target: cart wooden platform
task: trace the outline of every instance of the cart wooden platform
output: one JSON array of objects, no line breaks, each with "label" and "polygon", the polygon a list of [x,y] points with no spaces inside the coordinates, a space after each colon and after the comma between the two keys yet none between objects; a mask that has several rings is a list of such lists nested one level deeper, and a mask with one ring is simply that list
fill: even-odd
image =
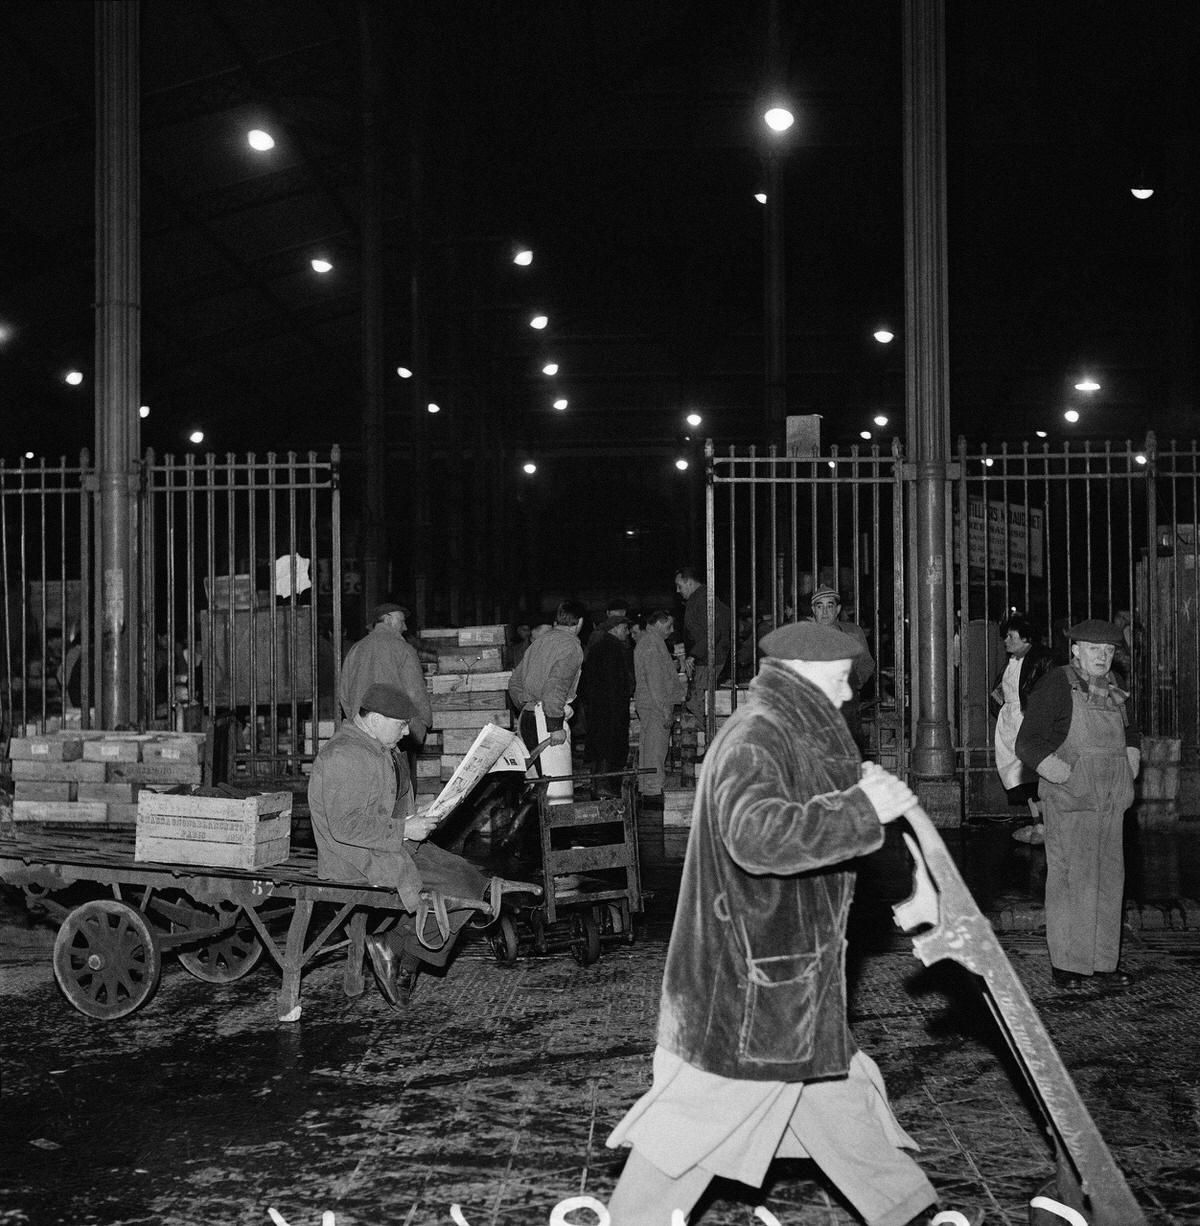
[{"label": "cart wooden platform", "polygon": [[[133,831],[61,831],[0,836],[0,880],[23,890],[28,908],[60,922],[53,953],[54,975],[71,1004],[90,1017],[110,1021],[128,1015],[148,1001],[158,986],[163,952],[174,952],[185,969],[200,980],[218,984],[235,981],[251,971],[267,953],[282,973],[277,1016],[282,1023],[299,1020],[301,976],[316,957],[346,951],[343,985],[348,997],[362,994],[365,939],[369,915],[405,910],[392,888],[329,882],[317,877],[315,852],[295,851],[284,864],[244,870],[134,861]],[[422,895],[422,910],[474,908],[487,923],[494,919],[494,902]],[[70,902],[54,896],[82,882],[102,886],[111,896]],[[322,904],[321,925],[310,935],[314,910]]]}]

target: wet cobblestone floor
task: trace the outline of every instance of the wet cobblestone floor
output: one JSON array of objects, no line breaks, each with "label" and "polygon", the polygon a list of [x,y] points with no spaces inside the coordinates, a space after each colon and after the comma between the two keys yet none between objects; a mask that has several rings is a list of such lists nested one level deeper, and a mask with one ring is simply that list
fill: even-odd
[{"label": "wet cobblestone floor", "polygon": [[[373,985],[357,1000],[343,996],[340,962],[319,966],[305,977],[302,1018],[292,1026],[275,1021],[276,977],[266,962],[238,983],[218,987],[195,980],[168,956],[157,994],[142,1011],[118,1023],[93,1022],[66,1005],[49,968],[51,929],[28,927],[6,898],[0,930],[0,1224],[267,1224],[272,1206],[293,1226],[315,1226],[329,1209],[340,1226],[449,1224],[453,1204],[471,1226],[541,1226],[559,1202],[584,1193],[606,1201],[624,1158],[603,1145],[609,1130],[649,1082],[659,986],[678,868],[647,873],[656,895],[636,943],[607,946],[598,964],[581,969],[566,952],[498,967],[479,938],[465,946],[443,980],[425,980],[408,1015],[392,1013]],[[891,925],[888,904],[908,892],[904,874],[885,856],[866,872],[852,930],[852,1024],[859,1043],[880,1063],[899,1119],[922,1146],[921,1162],[949,1208],[1007,1226],[1027,1222],[1028,1200],[1052,1174],[1050,1153],[1017,1071],[970,975],[951,963],[923,969]],[[1124,965],[1139,976],[1132,989],[1063,996],[1051,987],[1042,934],[1018,929],[1000,937],[1150,1223],[1200,1223],[1200,936],[1194,915],[1188,930],[1149,927],[1127,932]],[[786,1226],[831,1226],[856,1220],[807,1163],[780,1162],[762,1191],[717,1182],[693,1219],[696,1226],[752,1224],[759,1204]],[[1022,911],[1022,888],[1037,877],[1035,852],[1022,861],[1000,842],[1003,871],[979,867],[993,851],[979,850],[967,868],[1000,885],[994,905]]]}]

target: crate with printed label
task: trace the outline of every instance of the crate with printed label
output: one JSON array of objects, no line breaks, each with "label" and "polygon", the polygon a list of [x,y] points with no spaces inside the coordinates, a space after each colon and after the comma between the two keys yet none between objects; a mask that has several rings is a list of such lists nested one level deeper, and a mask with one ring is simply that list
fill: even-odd
[{"label": "crate with printed label", "polygon": [[140,792],[138,796],[134,860],[247,869],[282,863],[290,855],[292,792],[249,793],[229,788],[208,790],[214,794]]}]

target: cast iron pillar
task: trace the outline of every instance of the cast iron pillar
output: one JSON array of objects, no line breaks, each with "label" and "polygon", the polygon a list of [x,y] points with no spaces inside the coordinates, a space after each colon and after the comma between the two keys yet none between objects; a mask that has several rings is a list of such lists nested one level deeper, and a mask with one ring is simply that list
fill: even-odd
[{"label": "cast iron pillar", "polygon": [[906,302],[906,400],[907,432],[915,479],[914,679],[919,712],[910,763],[916,778],[947,779],[954,775],[955,759],[949,721],[948,545],[946,523],[950,450],[948,380],[945,178],[944,0],[903,0],[905,260]]},{"label": "cast iron pillar", "polygon": [[99,539],[99,607],[96,622],[100,629],[98,722],[104,729],[136,721],[137,657],[133,636],[140,623],[137,610],[136,541],[140,382],[140,271],[139,158],[140,152],[139,5],[120,0],[104,0],[95,6],[96,184],[95,428],[99,491],[98,529]]},{"label": "cast iron pillar", "polygon": [[362,407],[362,430],[364,461],[364,490],[362,506],[362,606],[365,619],[382,597],[382,568],[389,551],[386,513],[383,338],[383,234],[380,141],[381,79],[379,52],[379,7],[371,0],[359,0],[362,125],[361,326]]}]

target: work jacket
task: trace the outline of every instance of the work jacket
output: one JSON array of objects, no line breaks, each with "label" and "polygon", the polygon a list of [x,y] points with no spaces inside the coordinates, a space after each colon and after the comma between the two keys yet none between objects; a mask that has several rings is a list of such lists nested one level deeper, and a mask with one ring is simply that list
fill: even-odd
[{"label": "work jacket", "polygon": [[416,910],[421,882],[420,874],[404,844],[404,819],[409,790],[408,768],[404,756],[390,751],[348,719],[318,753],[307,789],[320,878],[346,883],[357,881],[395,888],[407,909]]},{"label": "work jacket", "polygon": [[385,684],[400,689],[414,705],[415,711],[409,720],[410,734],[418,744],[422,742],[432,721],[432,706],[418,654],[402,635],[384,623],[380,623],[350,649],[342,665],[339,698],[346,719],[352,720],[360,710],[362,699],[372,684]]},{"label": "work jacket", "polygon": [[658,1042],[696,1067],[735,1079],[796,1081],[844,1074],[855,1049],[846,1021],[844,934],[855,881],[853,859],[880,847],[884,833],[871,803],[858,785],[861,759],[842,717],[822,691],[778,661],[765,658],[749,692],[705,755],[696,797],[678,905],[664,972]]},{"label": "work jacket", "polygon": [[[1053,660],[1049,652],[1034,643],[1021,661],[1018,683],[1018,693],[1020,710],[1024,712],[1027,707],[1028,699],[1034,687],[1053,667]],[[993,688],[989,697],[993,714],[997,714],[1003,705],[1003,678],[1012,657],[1007,657],[996,676]]]}]

